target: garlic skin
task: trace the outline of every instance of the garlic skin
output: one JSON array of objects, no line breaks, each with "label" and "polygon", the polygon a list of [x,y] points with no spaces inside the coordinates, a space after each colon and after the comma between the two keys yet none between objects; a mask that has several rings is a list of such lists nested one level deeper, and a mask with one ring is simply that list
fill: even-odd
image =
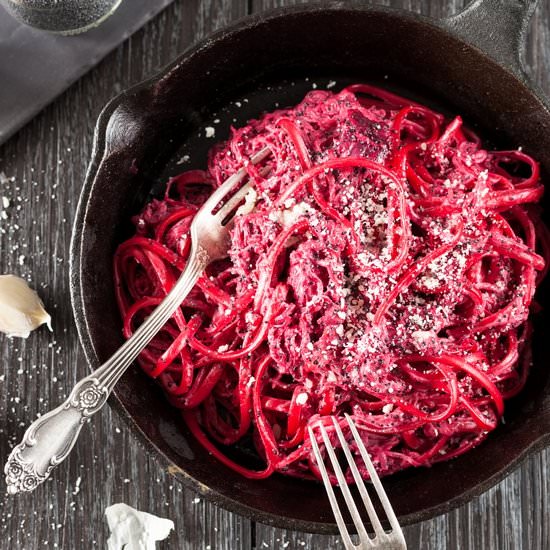
[{"label": "garlic skin", "polygon": [[16,337],[27,338],[32,330],[34,330],[43,324],[47,324],[48,328],[52,331],[51,322],[51,317],[45,310],[42,302],[35,291],[30,288],[25,280],[13,275],[0,275],[0,332],[4,332],[10,337]]},{"label": "garlic skin", "polygon": [[111,535],[107,541],[107,550],[156,550],[156,541],[161,541],[167,538],[172,530],[174,530],[174,523],[170,520],[158,517],[154,515],[137,510],[123,503],[118,503],[110,506],[105,510],[105,514],[111,533]]}]

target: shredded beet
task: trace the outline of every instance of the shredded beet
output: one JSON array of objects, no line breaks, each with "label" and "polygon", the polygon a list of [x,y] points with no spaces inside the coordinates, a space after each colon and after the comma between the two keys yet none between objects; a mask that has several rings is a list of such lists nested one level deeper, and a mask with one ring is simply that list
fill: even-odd
[{"label": "shredded beet", "polygon": [[[212,148],[207,171],[189,171],[169,180],[164,200],[152,200],[135,220],[136,235],[119,246],[114,263],[117,296],[127,339],[170,290],[185,265],[190,246],[188,230],[194,214],[211,191],[244,165],[254,186],[232,227],[229,259],[213,263],[169,323],[138,358],[143,371],[158,381],[197,439],[224,464],[250,478],[264,478],[275,472],[306,478],[319,477],[306,427],[323,423],[338,448],[330,416],[335,415],[351,444],[343,414],[351,414],[381,475],[412,466],[428,465],[460,455],[478,444],[500,423],[505,400],[522,390],[529,368],[530,309],[537,282],[545,275],[549,241],[535,205],[543,195],[538,163],[521,151],[488,151],[458,116],[452,120],[424,106],[369,85],[356,84],[336,94],[326,91],[311,91],[298,106],[269,113],[232,132],[231,139]],[[265,466],[255,471],[229,458],[221,447],[248,440]],[[250,164],[249,158],[266,146],[273,152],[261,167]]]}]

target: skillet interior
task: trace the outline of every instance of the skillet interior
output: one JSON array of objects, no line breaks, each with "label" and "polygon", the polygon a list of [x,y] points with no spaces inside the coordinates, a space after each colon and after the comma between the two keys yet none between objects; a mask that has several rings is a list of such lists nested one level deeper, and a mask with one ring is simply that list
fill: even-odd
[{"label": "skillet interior", "polygon": [[[550,117],[536,96],[521,81],[476,50],[419,17],[380,8],[334,6],[286,9],[270,15],[261,15],[219,33],[192,49],[158,78],[118,96],[105,110],[98,123],[96,151],[83,191],[76,224],[72,252],[72,297],[79,333],[88,358],[94,368],[121,344],[121,325],[114,299],[111,264],[114,248],[129,232],[128,218],[142,207],[149,193],[168,175],[183,169],[176,161],[187,154],[191,160],[182,167],[203,167],[206,151],[214,142],[227,136],[230,123],[239,124],[277,106],[295,104],[315,82],[321,89],[331,80],[337,80],[336,90],[348,81],[385,81],[387,86],[454,113],[460,113],[494,143],[520,145],[542,162],[546,173],[550,167]],[[119,383],[112,403],[139,434],[146,446],[186,483],[222,505],[266,523],[306,531],[337,532],[322,485],[275,476],[262,482],[246,480],[213,460],[189,435],[176,412],[167,404],[160,391],[138,369],[130,370]],[[399,519],[405,524],[431,518],[486,490],[509,472],[528,451],[542,446],[550,433],[550,381],[546,368],[549,352],[542,343],[549,318],[544,314],[538,316],[534,342],[535,364],[526,389],[515,401],[508,403],[506,421],[484,444],[458,459],[426,469],[411,470],[388,478],[385,485]],[[215,140],[206,139],[200,129],[210,125],[216,127]],[[547,293],[543,287],[538,300],[547,302]]]}]

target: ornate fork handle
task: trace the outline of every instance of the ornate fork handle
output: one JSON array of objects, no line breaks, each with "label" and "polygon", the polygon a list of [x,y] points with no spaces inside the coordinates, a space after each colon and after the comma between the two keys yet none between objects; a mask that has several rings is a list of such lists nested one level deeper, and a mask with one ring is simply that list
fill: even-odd
[{"label": "ornate fork handle", "polygon": [[81,380],[73,389],[69,397],[62,405],[42,416],[30,425],[25,434],[21,443],[12,450],[5,468],[6,480],[8,493],[13,494],[22,491],[32,491],[41,483],[46,480],[53,468],[65,459],[74,445],[84,423],[104,405],[110,392],[106,386],[102,386],[99,380],[92,375]]},{"label": "ornate fork handle", "polygon": [[197,245],[191,252],[188,264],[172,290],[159,305],[150,317],[138,328],[134,334],[110,359],[90,375],[84,378],[77,383],[64,403],[39,418],[31,424],[25,433],[22,442],[12,450],[5,467],[6,480],[8,493],[13,494],[23,491],[31,491],[48,478],[52,470],[68,456],[76,441],[83,425],[97,412],[102,408],[116,383],[139,354],[170,318],[193,287],[210,260],[209,254],[201,247]]}]

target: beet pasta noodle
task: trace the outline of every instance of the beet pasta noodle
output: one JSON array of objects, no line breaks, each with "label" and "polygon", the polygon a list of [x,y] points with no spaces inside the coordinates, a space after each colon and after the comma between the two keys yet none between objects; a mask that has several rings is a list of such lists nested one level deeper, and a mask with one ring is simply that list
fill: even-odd
[{"label": "beet pasta noodle", "polygon": [[[117,296],[126,339],[164,298],[184,269],[190,246],[188,230],[193,217],[210,192],[244,165],[252,187],[233,224],[228,258],[212,263],[173,317],[137,359],[142,369],[160,385],[195,437],[224,464],[250,478],[264,478],[275,472],[303,478],[319,477],[306,426],[324,423],[335,446],[339,447],[329,416],[339,417],[346,436],[345,412],[351,414],[381,475],[456,457],[477,445],[501,422],[506,400],[522,390],[529,368],[530,311],[536,286],[546,272],[549,243],[536,206],[543,193],[538,163],[520,150],[490,151],[459,117],[450,119],[425,106],[371,85],[355,84],[337,93],[312,90],[298,106],[268,113],[231,132],[229,140],[211,149],[207,170],[189,170],[169,180],[164,198],[152,200],[135,219],[136,234],[119,246],[113,262]],[[227,447],[245,440],[263,465],[256,470],[227,456]],[[272,154],[259,166],[249,163],[250,157],[267,146]]]}]

